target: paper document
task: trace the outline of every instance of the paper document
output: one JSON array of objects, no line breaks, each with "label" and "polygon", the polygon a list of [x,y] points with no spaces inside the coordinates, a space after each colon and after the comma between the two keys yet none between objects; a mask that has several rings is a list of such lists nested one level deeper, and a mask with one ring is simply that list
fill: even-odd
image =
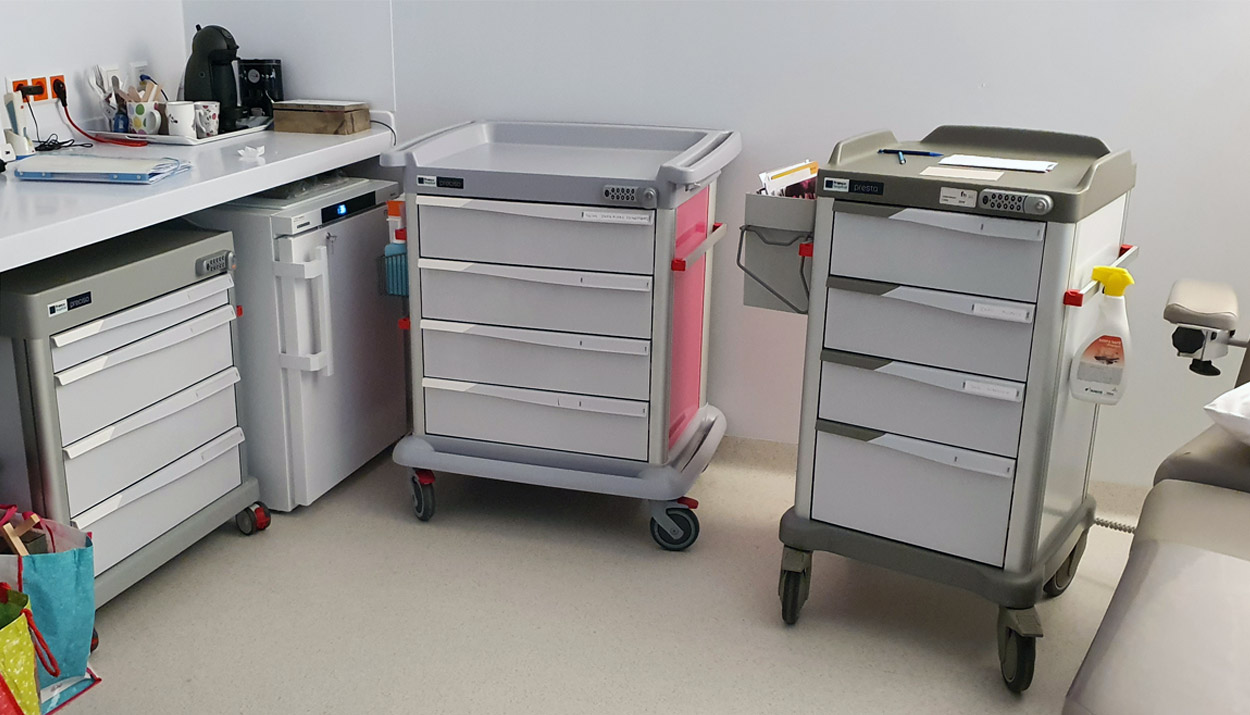
[{"label": "paper document", "polygon": [[818,169],[818,164],[811,160],[805,160],[804,162],[759,174],[764,193],[770,195],[778,195],[786,188],[816,176]]},{"label": "paper document", "polygon": [[24,180],[150,184],[167,177],[191,169],[190,163],[167,157],[152,159],[101,156],[89,154],[63,154],[59,155],[36,155],[22,160],[13,166],[15,177]]},{"label": "paper document", "polygon": [[995,171],[949,167],[930,166],[921,171],[920,175],[957,179],[984,181],[997,181],[1003,176],[1003,171]]},{"label": "paper document", "polygon": [[941,159],[938,164],[954,166],[962,166],[986,169],[997,169],[1044,173],[1049,172],[1057,166],[1057,162],[1041,160],[1027,160],[956,154]]}]

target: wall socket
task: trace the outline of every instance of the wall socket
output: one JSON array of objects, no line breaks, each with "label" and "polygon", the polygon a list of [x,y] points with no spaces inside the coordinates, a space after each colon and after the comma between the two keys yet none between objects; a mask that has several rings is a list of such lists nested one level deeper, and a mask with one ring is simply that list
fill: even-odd
[{"label": "wall socket", "polygon": [[103,80],[106,90],[111,90],[115,89],[124,90],[126,87],[126,80],[117,66],[97,65],[98,69]]},{"label": "wall socket", "polygon": [[142,61],[130,62],[130,86],[137,88],[141,86],[141,76],[146,75],[151,76],[151,70],[148,62],[146,60]]}]

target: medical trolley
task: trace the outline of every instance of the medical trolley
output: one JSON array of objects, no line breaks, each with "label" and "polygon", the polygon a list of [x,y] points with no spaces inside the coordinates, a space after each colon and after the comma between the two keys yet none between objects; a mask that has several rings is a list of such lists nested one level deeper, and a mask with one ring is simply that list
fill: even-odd
[{"label": "medical trolley", "polygon": [[1125,265],[1137,252],[1123,240],[1129,192],[1135,181],[1135,166],[1127,150],[1113,153],[1098,139],[1050,132],[943,125],[918,142],[900,142],[889,131],[868,134],[838,143],[818,178],[795,506],[780,519],[780,540],[785,544],[779,586],[783,619],[794,624],[809,591],[813,551],[827,551],[966,589],[999,604],[998,645],[1002,675],[1010,690],[1023,691],[1032,680],[1036,638],[1043,634],[1034,604],[1067,589],[1082,555],[1096,505],[1086,493],[1098,406],[1072,398],[1068,383],[1069,362],[1095,322],[1101,297],[1090,271],[1097,265]]},{"label": "medical trolley", "polygon": [[268,527],[270,514],[258,500],[259,486],[242,465],[244,434],[238,423],[237,309],[233,296],[234,245],[230,232],[200,230],[177,222],[141,230],[4,273],[0,294],[0,409],[19,410],[0,437],[0,474],[5,492],[29,504],[39,514],[93,534],[96,603],[106,602],[232,517],[247,535]]},{"label": "medical trolley", "polygon": [[681,550],[693,544],[699,533],[694,500],[684,496],[710,460],[725,431],[725,416],[705,399],[711,247],[726,233],[714,220],[717,175],[741,150],[737,132],[599,124],[470,122],[432,133],[383,156],[383,164],[404,166],[408,205],[408,252],[415,432],[396,445],[394,461],[413,469],[412,492],[415,515],[425,521],[434,513],[434,470],[649,500],[652,536],[664,549]]}]

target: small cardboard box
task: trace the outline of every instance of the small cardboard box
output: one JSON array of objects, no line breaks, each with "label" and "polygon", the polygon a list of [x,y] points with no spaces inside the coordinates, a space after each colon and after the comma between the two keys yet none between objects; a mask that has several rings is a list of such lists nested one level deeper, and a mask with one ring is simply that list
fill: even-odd
[{"label": "small cardboard box", "polygon": [[370,111],[367,103],[352,101],[320,100],[290,100],[273,103],[274,115],[274,130],[278,132],[309,133],[345,135],[367,131],[370,127]]}]

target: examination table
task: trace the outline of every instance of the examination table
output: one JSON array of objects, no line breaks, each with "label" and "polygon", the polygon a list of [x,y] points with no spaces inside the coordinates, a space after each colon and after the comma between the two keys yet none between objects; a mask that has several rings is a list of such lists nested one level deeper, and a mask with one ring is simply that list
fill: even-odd
[{"label": "examination table", "polygon": [[[1155,484],[1145,502],[1126,568],[1092,645],[1068,693],[1064,715],[1196,713],[1207,715],[1250,712],[1250,556],[1250,447],[1214,425],[1169,456],[1156,471]],[[1243,360],[1237,385],[1250,381],[1250,358]]]}]

